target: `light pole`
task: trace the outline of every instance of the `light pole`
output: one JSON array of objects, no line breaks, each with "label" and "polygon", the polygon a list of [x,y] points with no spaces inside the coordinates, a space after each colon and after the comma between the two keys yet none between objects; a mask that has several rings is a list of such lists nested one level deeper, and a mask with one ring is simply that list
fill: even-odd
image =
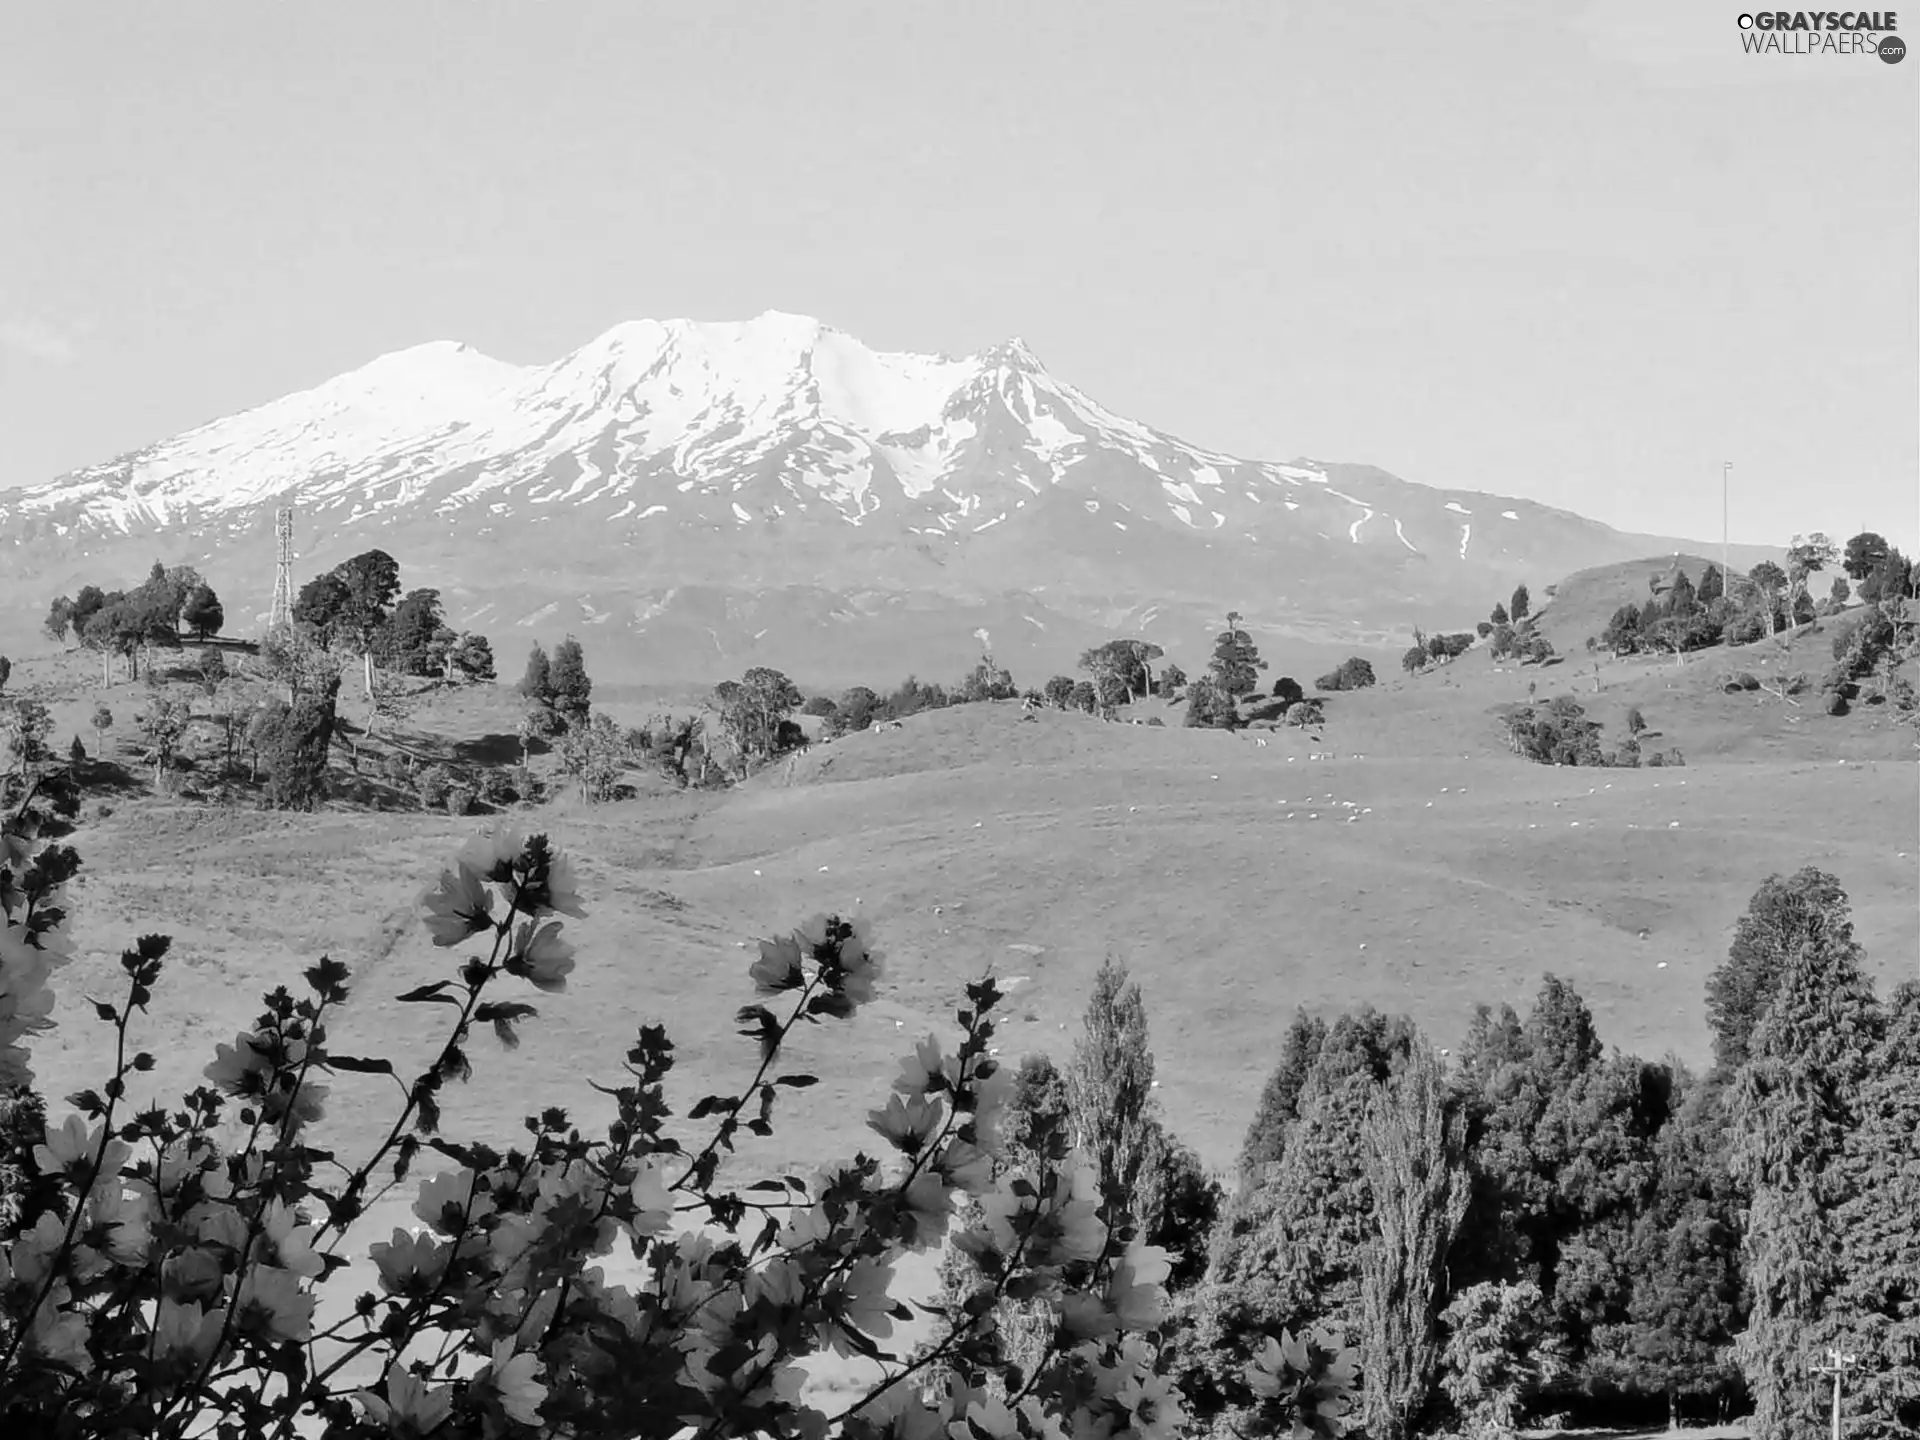
[{"label": "light pole", "polygon": [[1845,1353],[1830,1347],[1827,1352],[1828,1362],[1824,1365],[1815,1364],[1809,1368],[1817,1375],[1832,1375],[1833,1381],[1832,1431],[1833,1440],[1841,1440],[1841,1402],[1842,1376],[1845,1371],[1857,1365],[1859,1357],[1852,1353]]}]

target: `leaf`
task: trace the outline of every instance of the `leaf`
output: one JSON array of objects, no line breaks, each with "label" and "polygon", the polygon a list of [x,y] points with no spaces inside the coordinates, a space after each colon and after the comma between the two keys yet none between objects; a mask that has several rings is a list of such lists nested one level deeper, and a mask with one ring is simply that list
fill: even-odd
[{"label": "leaf", "polygon": [[805,1088],[818,1083],[818,1077],[808,1074],[791,1074],[776,1077],[772,1084],[797,1088]]},{"label": "leaf", "polygon": [[442,981],[420,987],[396,997],[399,1003],[418,1003],[436,1000],[456,1005],[460,1002],[442,993],[452,986],[453,981]]},{"label": "leaf", "polygon": [[751,1192],[766,1192],[785,1193],[786,1187],[780,1180],[760,1180],[748,1184],[744,1188]]},{"label": "leaf", "polygon": [[391,1061],[384,1058],[368,1058],[338,1055],[329,1055],[324,1062],[328,1068],[342,1072],[391,1075],[396,1072]]},{"label": "leaf", "polygon": [[709,1095],[701,1098],[688,1113],[688,1120],[698,1120],[732,1107],[739,1102],[735,1096]]}]

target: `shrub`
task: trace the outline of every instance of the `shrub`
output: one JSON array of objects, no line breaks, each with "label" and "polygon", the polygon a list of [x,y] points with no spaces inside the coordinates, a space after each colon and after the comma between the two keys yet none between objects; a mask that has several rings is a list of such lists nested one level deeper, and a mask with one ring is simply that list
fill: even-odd
[{"label": "shrub", "polygon": [[1335,670],[1316,679],[1316,686],[1319,690],[1333,692],[1355,690],[1376,684],[1373,668],[1363,657],[1350,657]]},{"label": "shrub", "polygon": [[1826,692],[1823,702],[1825,713],[1834,716],[1846,715],[1849,708],[1848,700],[1845,694],[1837,690]]},{"label": "shrub", "polygon": [[1635,706],[1629,709],[1625,718],[1626,727],[1631,735],[1637,736],[1648,728],[1644,717],[1639,707]]},{"label": "shrub", "polygon": [[452,778],[446,767],[434,763],[421,769],[415,779],[416,793],[423,808],[436,811],[445,807]]},{"label": "shrub", "polygon": [[[327,1032],[349,995],[347,966],[324,958],[306,971],[302,997],[277,987],[251,1029],[222,1047],[182,1110],[124,1106],[128,1081],[155,1061],[127,1044],[162,977],[170,940],[148,935],[123,954],[124,999],[96,1004],[119,1058],[106,1085],[74,1096],[80,1111],[45,1131],[52,1181],[74,1223],[4,1231],[8,1421],[23,1434],[448,1435],[829,1435],[830,1418],[800,1401],[798,1360],[827,1349],[873,1356],[904,1308],[891,1295],[895,1262],[945,1239],[957,1195],[977,1199],[979,1220],[953,1239],[964,1253],[996,1257],[929,1355],[977,1382],[919,1398],[898,1360],[863,1382],[846,1435],[1172,1434],[1183,1414],[1154,1334],[1165,1316],[1166,1253],[1142,1243],[1095,1192],[1087,1157],[1074,1152],[1016,1177],[994,1177],[1007,1079],[990,1055],[1000,994],[991,976],[967,986],[957,1048],[927,1037],[870,1121],[886,1150],[782,1182],[782,1210],[727,1189],[720,1171],[741,1130],[766,1137],[778,1096],[816,1081],[800,1073],[763,1083],[798,1024],[850,1019],[871,998],[882,963],[862,924],[827,915],[762,945],[747,974],[761,999],[739,1013],[761,1069],[741,1093],[701,1099],[687,1119],[712,1118],[708,1139],[669,1133],[665,1086],[675,1049],[662,1027],[643,1024],[608,1095],[614,1113],[604,1139],[585,1136],[560,1109],[528,1118],[523,1144],[507,1151],[441,1134],[441,1093],[471,1074],[476,1024],[490,1024],[505,1044],[537,1013],[517,983],[561,993],[576,962],[559,917],[583,915],[570,862],[540,837],[501,832],[469,842],[421,900],[434,943],[474,953],[399,1001],[451,1010],[434,1059],[401,1088],[397,1119],[367,1155],[322,1158],[306,1141],[339,1074],[407,1074],[385,1058],[336,1054]],[[1270,1338],[1243,1371],[1259,1432],[1340,1436],[1354,1388],[1351,1355]],[[343,1304],[367,1282],[337,1254],[366,1195],[404,1184],[421,1157],[434,1159],[411,1208],[424,1227],[371,1245],[374,1288]],[[1045,1306],[1048,1330],[1075,1336],[1024,1374],[1010,1374],[986,1318],[1009,1292]],[[23,930],[29,907],[60,916],[77,859],[25,870],[0,890],[5,926]],[[3,951],[12,993],[37,996],[73,946],[64,923]],[[638,1295],[608,1281],[601,1258],[631,1249],[646,1281]],[[9,1010],[0,1026],[0,1064],[10,1063],[29,1024]],[[987,1381],[1019,1387],[1018,1422],[984,1395]]]},{"label": "shrub", "polygon": [[1156,715],[1148,718],[1145,722],[1147,726],[1164,728],[1164,720]]},{"label": "shrub", "polygon": [[1290,676],[1281,676],[1276,681],[1271,692],[1273,697],[1291,704],[1303,699],[1305,694],[1304,690],[1297,680]]},{"label": "shrub", "polygon": [[1644,758],[1644,765],[1650,768],[1660,768],[1665,766],[1666,762],[1663,752],[1653,751],[1646,754]]},{"label": "shrub", "polygon": [[1307,698],[1295,702],[1287,708],[1283,717],[1285,723],[1302,728],[1318,726],[1324,723],[1324,708],[1322,702],[1317,699]]},{"label": "shrub", "polygon": [[412,769],[408,756],[397,752],[390,752],[382,758],[380,769],[381,777],[393,786],[400,788],[409,788],[412,783]]},{"label": "shrub", "polygon": [[503,806],[512,803],[517,797],[510,773],[505,769],[489,767],[478,772],[478,795],[481,801],[492,806]]},{"label": "shrub", "polygon": [[472,814],[477,796],[475,788],[467,783],[457,781],[448,785],[445,797],[445,807],[448,814],[457,817]]}]

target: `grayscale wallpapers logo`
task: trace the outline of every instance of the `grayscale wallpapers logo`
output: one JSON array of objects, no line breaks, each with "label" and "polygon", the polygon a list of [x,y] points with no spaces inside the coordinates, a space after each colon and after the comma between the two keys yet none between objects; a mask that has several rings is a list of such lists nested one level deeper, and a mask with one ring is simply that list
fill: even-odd
[{"label": "grayscale wallpapers logo", "polygon": [[1742,13],[1738,19],[1742,48],[1751,55],[1875,55],[1886,64],[1898,64],[1906,54],[1906,45],[1897,33],[1897,11],[1795,12]]}]

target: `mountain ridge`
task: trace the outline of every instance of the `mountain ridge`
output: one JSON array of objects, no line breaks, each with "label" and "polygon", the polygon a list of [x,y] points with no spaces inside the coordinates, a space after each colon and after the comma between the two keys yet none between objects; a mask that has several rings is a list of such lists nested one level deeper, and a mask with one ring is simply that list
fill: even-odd
[{"label": "mountain ridge", "polygon": [[[472,598],[534,633],[573,605],[641,639],[692,586],[727,593],[749,609],[755,596],[800,586],[834,597],[869,591],[956,610],[955,660],[965,660],[980,613],[1025,595],[1070,630],[1127,624],[1196,631],[1229,606],[1271,628],[1328,643],[1374,638],[1484,610],[1521,579],[1537,586],[1595,564],[1699,546],[1619,532],[1569,511],[1487,492],[1426,487],[1363,464],[1242,460],[1117,414],[1051,373],[1017,336],[965,357],[877,351],[815,319],[772,310],[745,322],[625,321],[545,366],[499,361],[456,339],[393,351],[311,387],[25,489],[0,493],[0,544],[17,574],[51,576],[118,550],[164,543],[198,564],[232,560],[236,590],[270,594],[272,510],[294,505],[306,565],[378,545],[457,602]],[[840,674],[856,668],[861,623],[817,621],[814,645]],[[723,620],[701,669],[746,653],[752,631]],[[239,629],[253,610],[229,605]]]}]

